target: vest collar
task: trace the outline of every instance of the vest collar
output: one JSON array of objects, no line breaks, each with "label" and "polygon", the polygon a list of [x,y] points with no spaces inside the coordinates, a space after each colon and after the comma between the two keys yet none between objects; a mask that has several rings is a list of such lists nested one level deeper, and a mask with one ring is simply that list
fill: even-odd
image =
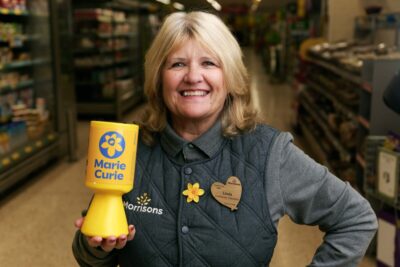
[{"label": "vest collar", "polygon": [[191,144],[198,150],[200,150],[203,154],[209,158],[213,157],[218,151],[224,140],[222,133],[222,128],[221,121],[218,120],[212,127],[199,137],[193,141],[189,142],[178,135],[170,125],[169,122],[166,127],[161,134],[161,145],[167,154],[175,158],[182,152],[185,147]]}]

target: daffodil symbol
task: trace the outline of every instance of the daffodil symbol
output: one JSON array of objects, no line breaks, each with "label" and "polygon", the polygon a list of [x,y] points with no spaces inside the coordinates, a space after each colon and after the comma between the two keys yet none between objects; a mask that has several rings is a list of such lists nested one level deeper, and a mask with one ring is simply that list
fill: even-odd
[{"label": "daffodil symbol", "polygon": [[116,153],[120,155],[123,150],[123,146],[121,146],[121,143],[123,140],[121,136],[117,136],[117,134],[115,133],[113,133],[109,135],[106,134],[104,137],[104,142],[101,143],[101,148],[107,151],[107,153],[108,157],[113,158]]},{"label": "daffodil symbol", "polygon": [[193,201],[197,203],[199,202],[199,196],[202,196],[205,192],[202,188],[201,190],[199,183],[196,183],[192,185],[191,183],[188,183],[187,189],[183,191],[183,195],[186,196],[187,196],[187,202],[189,203]]}]

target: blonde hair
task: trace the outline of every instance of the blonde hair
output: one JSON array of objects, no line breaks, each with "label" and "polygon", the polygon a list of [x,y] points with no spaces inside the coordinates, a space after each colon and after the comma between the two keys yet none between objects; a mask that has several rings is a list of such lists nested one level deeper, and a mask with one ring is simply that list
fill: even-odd
[{"label": "blonde hair", "polygon": [[222,113],[222,123],[224,136],[231,137],[254,128],[257,122],[257,112],[252,104],[248,79],[248,75],[242,59],[242,53],[239,45],[234,37],[224,23],[215,15],[208,13],[197,11],[187,13],[179,12],[173,13],[166,18],[161,28],[156,36],[145,57],[145,75],[144,90],[148,101],[147,105],[147,109],[142,119],[141,128],[143,141],[149,145],[154,143],[154,134],[162,131],[166,126],[168,112],[163,100],[161,75],[162,69],[169,54],[179,47],[187,40],[194,40],[198,42],[215,56],[221,65],[228,94]]}]

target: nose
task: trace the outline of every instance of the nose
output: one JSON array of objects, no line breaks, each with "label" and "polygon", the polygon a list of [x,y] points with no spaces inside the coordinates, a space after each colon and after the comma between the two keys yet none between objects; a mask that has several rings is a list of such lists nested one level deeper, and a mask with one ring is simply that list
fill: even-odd
[{"label": "nose", "polygon": [[200,68],[196,66],[189,66],[187,70],[187,72],[184,77],[184,82],[189,83],[197,83],[202,81],[203,80],[203,76],[202,72]]}]

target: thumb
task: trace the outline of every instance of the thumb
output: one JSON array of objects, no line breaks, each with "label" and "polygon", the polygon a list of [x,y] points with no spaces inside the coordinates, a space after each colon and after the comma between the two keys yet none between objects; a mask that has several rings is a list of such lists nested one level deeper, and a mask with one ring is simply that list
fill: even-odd
[{"label": "thumb", "polygon": [[76,219],[74,224],[76,228],[80,229],[82,227],[84,219],[84,217],[80,217],[82,218]]}]

